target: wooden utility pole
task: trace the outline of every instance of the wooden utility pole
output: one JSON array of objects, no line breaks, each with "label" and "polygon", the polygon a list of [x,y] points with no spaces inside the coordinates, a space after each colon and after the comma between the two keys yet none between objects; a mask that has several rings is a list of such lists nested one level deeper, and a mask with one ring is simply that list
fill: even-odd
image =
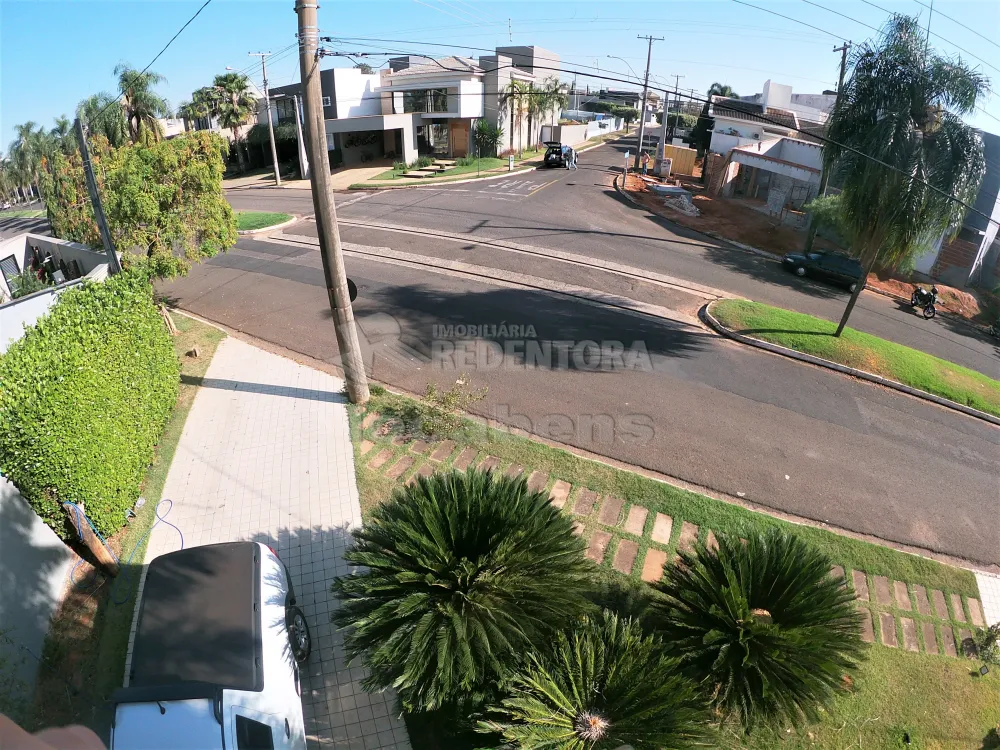
[{"label": "wooden utility pole", "polygon": [[638,171],[640,164],[640,159],[644,144],[643,142],[645,133],[645,110],[648,92],[648,84],[650,72],[652,42],[657,41],[661,41],[664,39],[650,36],[636,35],[640,39],[648,39],[648,44],[647,63],[645,72],[640,113],[640,123],[638,137],[638,145],[634,162],[634,169]]},{"label": "wooden utility pole", "polygon": [[96,534],[85,516],[83,505],[77,506],[66,502],[63,507],[72,525],[76,529],[81,540],[92,554],[101,567],[109,576],[114,577],[119,574],[120,568],[117,560],[113,554]]},{"label": "wooden utility pole", "polygon": [[[677,109],[674,123],[670,128],[670,137],[673,138],[675,134],[676,124],[680,114],[679,91],[679,79],[686,76],[679,74],[671,74],[671,76],[675,78],[674,97],[674,103]],[[667,108],[667,114],[669,114],[669,108]]]},{"label": "wooden utility pole", "polygon": [[93,209],[95,220],[98,225],[103,245],[108,258],[109,273],[116,274],[121,272],[121,267],[108,226],[90,157],[88,144],[82,121],[78,117],[74,123],[86,179],[87,187]]},{"label": "wooden utility pole", "polygon": [[276,149],[276,145],[273,127],[273,120],[271,110],[271,101],[269,95],[268,83],[266,73],[266,57],[270,55],[270,52],[250,52],[247,56],[260,56],[262,65],[263,91],[265,99],[265,103],[267,115],[271,150],[272,154],[275,182],[277,187],[281,187],[281,182],[279,164]]},{"label": "wooden utility pole", "polygon": [[311,169],[310,179],[324,276],[349,397],[352,403],[362,404],[368,401],[370,395],[351,304],[334,200],[330,185],[330,169],[323,109],[320,73],[318,3],[313,0],[296,0],[295,9],[298,15],[298,36],[305,119],[305,131]]},{"label": "wooden utility pole", "polygon": [[297,139],[298,152],[300,167],[300,179],[307,179],[310,175],[309,164],[304,142],[301,124],[301,113],[299,96],[294,93],[293,98]]},{"label": "wooden utility pole", "polygon": [[[847,53],[852,45],[852,41],[847,41],[840,47],[835,47],[832,51],[841,53],[841,60],[838,85],[834,110],[839,104],[842,93],[846,71]],[[815,220],[810,216],[809,226],[803,252],[807,253],[811,251],[817,231]],[[819,196],[825,196],[827,192],[830,170],[826,165],[824,159],[819,188]]]}]

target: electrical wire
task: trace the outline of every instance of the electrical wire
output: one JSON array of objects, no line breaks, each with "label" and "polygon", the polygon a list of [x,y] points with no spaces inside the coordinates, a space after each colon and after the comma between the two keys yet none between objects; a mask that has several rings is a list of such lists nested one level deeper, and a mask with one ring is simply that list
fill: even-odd
[{"label": "electrical wire", "polygon": [[816,7],[833,14],[856,23],[860,24],[877,33],[881,33],[881,29],[875,27],[835,10],[826,7],[814,2],[811,0],[800,0],[809,5]]},{"label": "electrical wire", "polygon": [[841,41],[848,41],[845,37],[839,36],[821,28],[800,20],[777,12],[772,10],[748,3],[743,0],[732,0],[732,2],[762,11],[811,28]]},{"label": "electrical wire", "polygon": [[[949,20],[974,34],[987,42],[1000,49],[1000,44],[981,34],[973,28],[969,27],[944,13],[939,9],[933,9],[935,14],[943,17]],[[930,6],[920,0],[913,0],[918,4],[926,8],[932,9]]]}]

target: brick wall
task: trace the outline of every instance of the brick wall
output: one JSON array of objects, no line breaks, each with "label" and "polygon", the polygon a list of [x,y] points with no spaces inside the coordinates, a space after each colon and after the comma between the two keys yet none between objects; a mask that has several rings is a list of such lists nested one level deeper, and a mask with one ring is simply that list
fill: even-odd
[{"label": "brick wall", "polygon": [[943,245],[931,270],[931,276],[951,285],[961,287],[965,285],[969,274],[978,252],[978,244],[957,238],[948,243]]}]

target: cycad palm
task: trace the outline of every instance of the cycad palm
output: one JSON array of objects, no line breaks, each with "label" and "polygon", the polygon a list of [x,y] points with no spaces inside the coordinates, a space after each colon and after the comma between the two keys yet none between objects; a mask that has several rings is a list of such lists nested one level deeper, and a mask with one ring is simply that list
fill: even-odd
[{"label": "cycad palm", "polygon": [[[916,18],[895,14],[877,42],[867,42],[858,47],[851,60],[851,74],[828,121],[824,165],[842,185],[841,199],[849,238],[866,271],[878,260],[881,265],[892,267],[929,246],[950,228],[957,228],[967,209],[947,196],[971,203],[975,197],[986,168],[981,137],[960,118],[971,113],[990,88],[988,79],[959,60],[945,58],[927,49],[925,37]],[[836,333],[841,332],[862,289],[858,284]]]},{"label": "cycad palm", "polygon": [[638,750],[677,750],[702,745],[709,717],[706,701],[691,681],[678,674],[676,661],[665,656],[659,640],[643,634],[637,623],[606,611],[599,618],[583,620],[569,635],[558,633],[554,644],[541,653],[531,653],[509,683],[507,698],[486,713],[491,719],[480,722],[480,731],[500,733],[514,749],[545,748],[553,750],[602,750],[629,746]]},{"label": "cycad palm", "polygon": [[669,567],[657,587],[665,598],[653,602],[650,624],[662,634],[669,650],[680,658],[683,671],[702,684],[724,716],[738,720],[747,731],[757,726],[817,719],[819,707],[827,704],[840,687],[844,675],[854,668],[864,648],[860,638],[860,616],[843,579],[830,576],[831,561],[796,537],[773,529],[765,534],[750,535],[745,543],[735,536],[719,534],[717,552],[700,543],[694,553],[682,553],[682,564]]},{"label": "cycad palm", "polygon": [[134,143],[153,141],[158,141],[163,137],[163,133],[159,118],[172,115],[168,101],[157,94],[152,88],[166,80],[162,75],[151,71],[139,72],[124,63],[117,65],[114,72],[119,79],[119,89],[121,93],[121,101],[130,140]]},{"label": "cycad palm", "polygon": [[216,95],[211,99],[212,113],[218,119],[221,126],[232,130],[236,148],[240,171],[245,171],[242,153],[240,149],[240,143],[242,139],[241,131],[256,109],[256,100],[250,88],[250,82],[248,76],[238,73],[229,73],[215,76],[213,86]]},{"label": "cycad palm", "polygon": [[525,481],[476,471],[438,474],[397,491],[390,501],[376,509],[364,528],[354,533],[355,545],[345,556],[347,561],[367,569],[358,575],[338,578],[331,589],[343,601],[333,621],[348,629],[344,643],[350,656],[359,656],[371,673],[364,686],[371,691],[394,687],[404,706],[411,710],[430,710],[459,704],[475,706],[492,695],[516,658],[527,650],[542,649],[554,631],[588,608],[585,580],[591,565],[583,558],[583,542],[572,533],[571,521],[549,503],[546,494],[529,491]]}]

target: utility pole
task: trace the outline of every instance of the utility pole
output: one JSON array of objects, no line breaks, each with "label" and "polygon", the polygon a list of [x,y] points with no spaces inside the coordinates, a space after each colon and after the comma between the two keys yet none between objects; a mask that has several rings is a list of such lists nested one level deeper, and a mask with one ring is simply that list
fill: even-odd
[{"label": "utility pole", "polygon": [[928,19],[927,26],[925,41],[925,47],[924,56],[926,57],[928,51],[929,45],[929,37],[930,33],[931,21],[933,16],[933,12],[934,0],[930,0],[930,7]]},{"label": "utility pole", "polygon": [[[834,110],[840,102],[846,71],[847,53],[852,45],[852,41],[847,41],[840,47],[835,47],[832,51],[841,53],[841,60],[838,85]],[[807,253],[811,251],[818,230],[815,221],[811,215],[803,252]],[[827,193],[830,170],[826,165],[824,159],[819,188],[819,195],[824,197]]]},{"label": "utility pole", "polygon": [[687,76],[677,74],[671,74],[671,76],[675,78],[674,97],[674,101],[677,111],[674,124],[670,128],[670,135],[672,139],[675,133],[676,125],[676,120],[679,119],[680,110],[679,101],[679,79]]},{"label": "utility pole", "polygon": [[309,178],[310,167],[303,137],[300,115],[300,102],[298,94],[293,94],[293,100],[295,112],[295,119],[300,170],[300,178],[305,179]]},{"label": "utility pole", "polygon": [[335,331],[344,371],[348,395],[351,403],[362,404],[368,401],[370,395],[351,304],[334,201],[330,185],[330,170],[322,103],[319,48],[318,5],[314,0],[295,0],[295,10],[298,16],[298,33],[301,78],[305,115],[305,131],[312,168],[310,178],[324,277],[335,325]]},{"label": "utility pole", "polygon": [[664,39],[650,36],[636,35],[640,39],[648,39],[648,44],[647,63],[645,72],[640,115],[640,123],[638,137],[638,145],[633,168],[638,171],[640,164],[640,159],[643,148],[643,141],[645,133],[645,110],[648,91],[648,84],[650,71],[652,42],[657,41],[661,41]]},{"label": "utility pole", "polygon": [[99,228],[104,248],[108,258],[109,272],[113,274],[120,273],[122,269],[111,237],[98,188],[94,174],[83,124],[78,117],[74,124],[83,164],[87,186],[96,222]]},{"label": "utility pole", "polygon": [[265,99],[265,104],[267,111],[269,134],[274,170],[275,182],[277,187],[281,187],[281,180],[273,127],[273,123],[266,71],[266,57],[270,56],[271,52],[250,52],[247,56],[260,56],[262,65],[263,88]]}]

